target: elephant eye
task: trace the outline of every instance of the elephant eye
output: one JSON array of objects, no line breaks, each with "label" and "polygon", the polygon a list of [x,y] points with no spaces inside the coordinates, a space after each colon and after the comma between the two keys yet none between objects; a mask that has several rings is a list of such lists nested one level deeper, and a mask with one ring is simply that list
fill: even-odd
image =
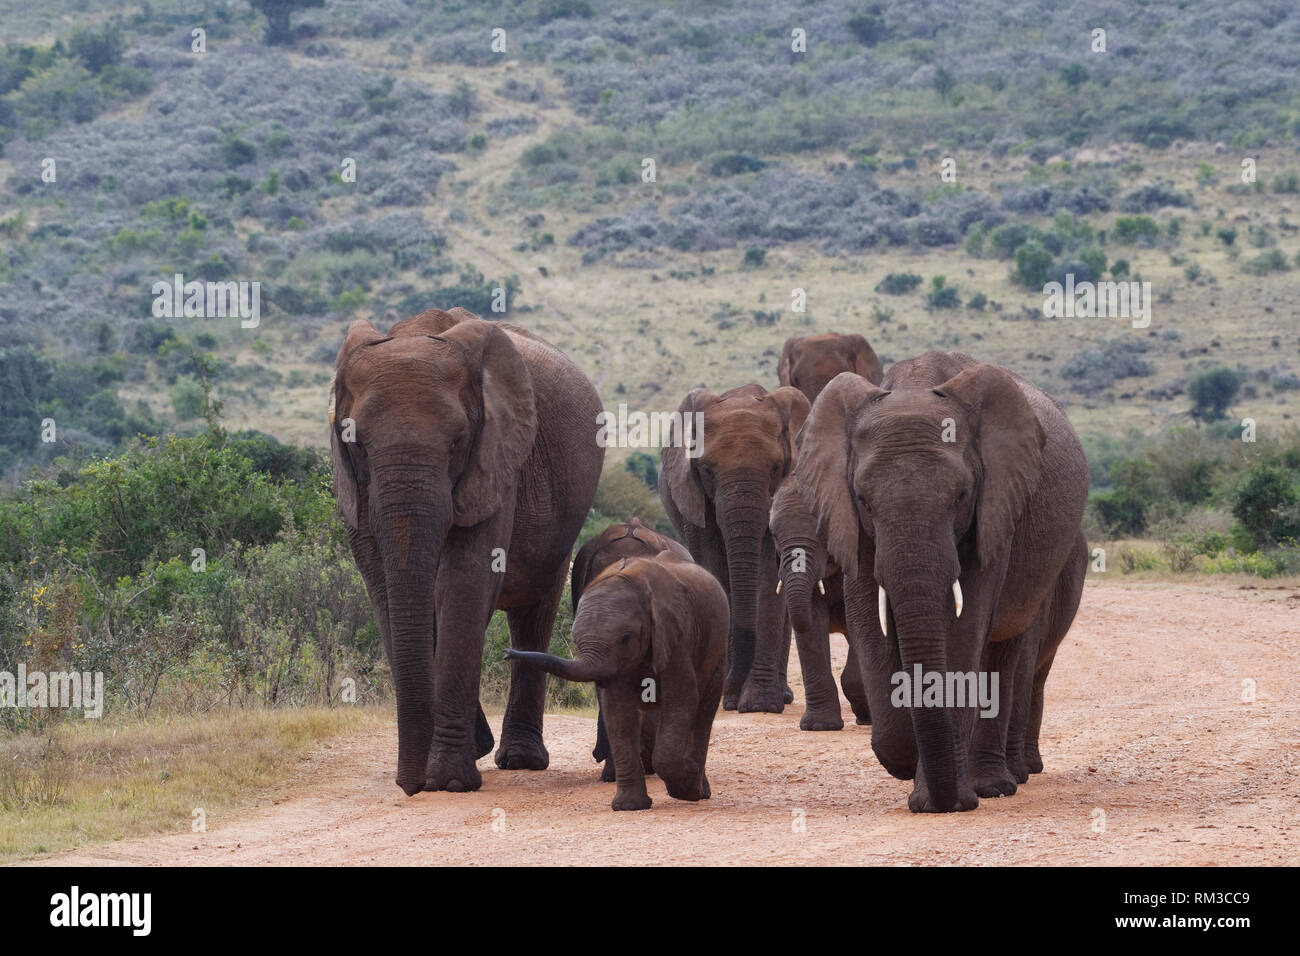
[{"label": "elephant eye", "polygon": [[966,499],[968,495],[967,489],[963,489],[958,495],[956,499],[956,504],[959,505],[963,503]]}]

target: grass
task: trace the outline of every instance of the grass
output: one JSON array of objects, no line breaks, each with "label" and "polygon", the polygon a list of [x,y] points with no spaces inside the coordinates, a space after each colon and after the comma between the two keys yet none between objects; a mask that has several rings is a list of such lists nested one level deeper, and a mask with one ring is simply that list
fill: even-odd
[{"label": "grass", "polygon": [[8,735],[0,740],[0,864],[36,854],[158,833],[188,831],[201,807],[208,827],[216,826],[224,813],[248,805],[292,775],[295,764],[332,737],[376,726],[391,719],[391,706],[237,711],[215,715],[134,720],[66,720],[51,726],[45,733]]}]

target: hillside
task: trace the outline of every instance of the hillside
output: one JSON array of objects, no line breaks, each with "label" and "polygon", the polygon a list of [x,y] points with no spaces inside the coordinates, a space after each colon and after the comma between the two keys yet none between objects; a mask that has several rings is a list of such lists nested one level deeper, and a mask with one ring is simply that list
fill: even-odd
[{"label": "hillside", "polygon": [[[562,346],[586,368],[608,404],[670,410],[693,385],[775,384],[775,359],[786,336],[829,329],[863,331],[887,361],[950,347],[1015,368],[1059,395],[1084,435],[1152,434],[1187,418],[1186,379],[1211,364],[1238,368],[1247,381],[1233,412],[1276,430],[1290,420],[1300,384],[1300,325],[1292,292],[1300,245],[1293,206],[1300,198],[1295,49],[1300,13],[1284,3],[1238,3],[1191,15],[1174,2],[1096,9],[1077,3],[810,3],[793,15],[778,4],[593,4],[569,0],[498,4],[332,3],[296,14],[292,44],[267,46],[264,20],[243,3],[151,3],[109,16],[60,0],[38,7],[6,1],[0,172],[1,465],[11,469],[58,454],[103,452],[132,432],[194,428],[203,412],[193,352],[216,357],[209,373],[227,425],[319,445],[331,363],[347,321],[391,322],[428,306],[461,304],[490,316],[494,289],[505,290],[508,317]],[[1044,319],[1042,282],[1065,273],[1151,282],[1151,326],[1138,330],[1122,319]],[[151,314],[153,282],[180,272],[188,279],[261,281],[262,323],[247,330],[235,319],[160,320]],[[51,447],[31,441],[46,414],[60,422],[62,440]],[[882,291],[890,273],[921,278],[901,295]],[[191,29],[204,24],[206,52],[192,52]],[[1093,52],[1094,20],[1106,30],[1106,52]],[[44,158],[55,158],[57,181],[41,182]],[[505,29],[505,53],[492,52],[492,29]],[[1254,160],[1256,181],[1242,183],[1242,160]],[[806,293],[806,312],[792,310],[796,288]]]}]

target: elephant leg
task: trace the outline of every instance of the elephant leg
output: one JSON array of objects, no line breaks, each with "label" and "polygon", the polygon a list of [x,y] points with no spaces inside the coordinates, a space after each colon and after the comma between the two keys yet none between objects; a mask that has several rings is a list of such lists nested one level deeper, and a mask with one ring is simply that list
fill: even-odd
[{"label": "elephant leg", "polygon": [[484,636],[499,593],[501,577],[492,574],[486,582],[480,570],[456,553],[445,554],[434,594],[438,618],[434,654],[434,734],[426,769],[425,790],[458,792],[478,790],[482,781],[476,760],[490,751],[492,734],[478,701]]},{"label": "elephant leg", "polygon": [[1019,784],[1026,783],[1030,774],[1025,754],[1026,737],[1032,709],[1032,688],[1034,680],[1034,665],[1037,659],[1043,629],[1036,626],[1026,636],[1028,646],[1018,655],[1006,745],[1006,764],[1011,774]]},{"label": "elephant leg", "polygon": [[699,784],[701,799],[709,799],[712,794],[705,768],[712,727],[720,702],[724,677],[724,666],[720,663],[702,686],[693,733],[694,734],[695,758],[699,768]]},{"label": "elephant leg", "polygon": [[1074,555],[1067,562],[1057,580],[1043,646],[1039,648],[1034,673],[1031,705],[1028,717],[1023,751],[1026,768],[1030,774],[1043,772],[1043,765],[1039,744],[1039,736],[1043,713],[1045,684],[1057,651],[1071,625],[1078,610],[1089,559],[1089,551],[1086,538],[1080,533],[1074,546]]},{"label": "elephant leg", "polygon": [[810,601],[811,630],[805,632],[796,630],[795,637],[805,692],[805,710],[800,720],[800,729],[807,731],[833,731],[843,729],[843,724],[839,696],[832,674],[829,649],[828,612],[825,601],[819,596],[813,596]]},{"label": "elephant leg", "polygon": [[593,759],[603,764],[600,778],[602,782],[615,782],[615,767],[611,757],[604,715],[603,693],[598,686],[596,690],[598,705],[597,730],[597,740],[592,752]]},{"label": "elephant leg", "polygon": [[794,700],[794,693],[788,682],[789,668],[789,659],[792,640],[792,630],[789,624],[788,613],[783,631],[783,635],[780,639],[781,655],[779,671],[783,688],[783,704],[792,704]]},{"label": "elephant leg", "polygon": [[1032,641],[1032,633],[1028,631],[1022,635],[1003,641],[989,643],[981,670],[989,675],[990,689],[993,674],[998,675],[997,713],[987,717],[982,710],[975,721],[971,758],[971,775],[976,793],[982,797],[1008,796],[1016,793],[1017,781],[1007,765],[1007,739],[1016,692],[1015,679],[1019,673],[1020,659]]},{"label": "elephant leg", "polygon": [[856,649],[853,643],[849,641],[847,660],[840,679],[844,693],[851,706],[858,725],[871,725],[870,709]]},{"label": "elephant leg", "polygon": [[1025,768],[1030,775],[1043,772],[1043,764],[1039,743],[1039,737],[1043,713],[1045,684],[1055,655],[1054,650],[1039,667],[1034,675],[1031,702],[1028,716],[1023,753]]},{"label": "elephant leg", "polygon": [[[725,551],[716,526],[705,529],[686,528],[685,534],[688,549],[695,560],[716,578],[730,597],[729,573]],[[736,654],[734,646],[735,629],[733,621],[726,636],[726,653],[724,661],[724,683],[722,705],[724,710],[736,711],[742,683],[736,676],[734,665]]]},{"label": "elephant leg", "polygon": [[643,810],[651,807],[652,801],[647,792],[641,758],[641,720],[638,711],[639,687],[621,682],[607,687],[603,694],[610,747],[616,771],[616,792],[611,804],[613,810]]},{"label": "elephant leg", "polygon": [[[501,741],[495,756],[496,765],[502,769],[545,770],[549,763],[549,755],[542,738],[542,726],[546,687],[546,673],[516,662],[512,666],[509,697],[503,724]],[[518,650],[545,652],[549,648],[553,627],[562,593],[565,568],[561,566],[545,598],[532,606],[507,610],[512,646]]]},{"label": "elephant leg", "polygon": [[641,723],[641,733],[640,740],[642,769],[646,776],[653,775],[657,772],[654,766],[653,757],[658,725],[658,713],[657,708],[645,711],[639,711]]},{"label": "elephant leg", "polygon": [[757,622],[752,660],[738,700],[738,711],[743,712],[760,712],[781,713],[784,709],[785,674],[780,672],[783,641],[788,652],[790,630],[785,602],[775,591],[779,561],[772,536],[768,533],[763,542],[760,565],[761,578],[758,591]]},{"label": "elephant leg", "polygon": [[855,658],[870,706],[872,750],[886,771],[899,780],[913,780],[917,771],[918,753],[909,710],[895,705],[891,699],[893,688],[891,676],[902,670],[900,654],[896,643],[882,633],[878,622],[876,582],[866,575],[844,582],[846,636],[850,649],[851,659]]},{"label": "elephant leg", "polygon": [[683,675],[665,683],[673,689],[671,698],[662,700],[659,706],[658,724],[654,745],[654,764],[656,773],[664,782],[669,795],[677,799],[692,801],[702,799],[702,769],[698,761],[694,733],[701,701],[699,690],[692,675]]}]

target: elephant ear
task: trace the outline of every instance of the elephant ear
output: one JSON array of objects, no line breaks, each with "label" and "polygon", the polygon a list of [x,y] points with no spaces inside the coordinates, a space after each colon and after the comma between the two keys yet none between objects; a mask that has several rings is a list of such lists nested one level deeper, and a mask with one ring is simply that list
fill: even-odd
[{"label": "elephant ear", "polygon": [[[476,525],[500,509],[517,486],[519,470],[532,450],[537,434],[537,411],[532,378],[525,361],[506,333],[492,323],[470,317],[453,325],[439,338],[461,345],[469,354],[469,367],[481,374],[482,405],[478,430],[468,462],[453,491],[454,523],[462,528]],[[471,418],[477,411],[470,409]]]},{"label": "elephant ear", "polygon": [[796,439],[810,412],[810,405],[806,396],[799,389],[789,386],[783,386],[769,393],[767,397],[779,410],[783,423],[782,441],[784,446],[786,459],[785,474],[789,474],[794,465],[796,450]]},{"label": "elephant ear", "polygon": [[798,492],[825,530],[828,553],[851,580],[857,576],[860,527],[850,480],[850,429],[859,409],[869,400],[890,394],[855,373],[843,372],[830,382],[819,394],[798,438],[799,452],[795,473]]},{"label": "elephant ear", "polygon": [[967,409],[977,434],[973,436],[983,470],[975,511],[978,554],[981,568],[988,567],[1001,551],[1009,545],[1029,499],[1040,479],[1046,435],[1025,394],[1012,376],[998,367],[976,363],[934,389],[935,393],[955,400]]},{"label": "elephant ear", "polygon": [[362,347],[388,341],[390,337],[378,332],[368,321],[358,320],[350,324],[336,362],[336,375],[330,391],[328,416],[331,433],[332,482],[334,495],[340,512],[349,528],[355,530],[359,520],[357,477],[353,463],[342,439],[343,421],[350,415],[352,400],[345,383],[346,368],[354,352]]},{"label": "elephant ear", "polygon": [[591,575],[591,568],[596,556],[606,542],[604,532],[584,544],[575,557],[571,571],[571,604],[573,612],[576,615],[581,595],[589,582]]},{"label": "elephant ear", "polygon": [[856,373],[869,380],[872,384],[879,385],[883,378],[883,366],[879,358],[863,335],[857,334],[844,335],[851,349],[852,370]]},{"label": "elephant ear", "polygon": [[778,364],[778,378],[780,386],[787,386],[791,385],[790,373],[796,358],[796,353],[800,340],[794,336],[785,340]]},{"label": "elephant ear", "polygon": [[[686,444],[702,443],[705,435],[694,433],[695,415],[716,400],[716,396],[703,387],[697,387],[686,396],[679,407],[677,416],[671,422],[669,440],[661,455],[661,482],[666,480],[674,504],[684,519],[697,527],[704,527],[706,523],[705,493],[687,452]],[[695,445],[698,457],[699,446]]]}]

